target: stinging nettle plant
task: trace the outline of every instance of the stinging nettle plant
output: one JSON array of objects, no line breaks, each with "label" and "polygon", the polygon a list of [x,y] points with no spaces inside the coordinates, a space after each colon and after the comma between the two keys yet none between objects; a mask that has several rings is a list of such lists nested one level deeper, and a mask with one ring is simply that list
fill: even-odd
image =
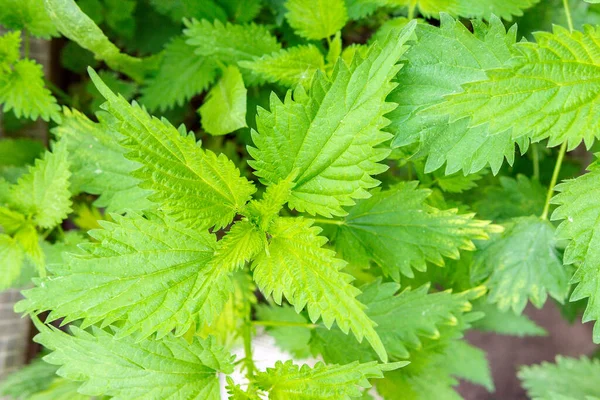
[{"label": "stinging nettle plant", "polygon": [[[600,6],[577,0],[394,1],[390,0],[185,0],[169,2],[150,0],[0,0],[0,24],[9,31],[0,37],[0,100],[9,137],[0,140],[0,288],[24,288],[14,310],[32,318],[44,356],[0,382],[0,393],[16,398],[39,399],[106,397],[120,399],[340,399],[381,397],[385,399],[456,399],[459,378],[495,391],[485,352],[462,339],[469,328],[523,337],[547,334],[523,313],[528,302],[540,309],[551,297],[567,316],[583,312],[582,322],[600,320],[600,167],[592,159],[600,133],[600,26]],[[598,359],[558,357],[556,362],[522,367],[518,375],[531,398],[600,398]],[[56,88],[29,54],[29,37],[63,37],[62,67],[78,77],[69,87]],[[268,333],[288,356],[266,369],[256,364],[254,337]],[[39,117],[52,125],[50,150],[30,139],[15,138],[17,130]],[[600,344],[600,324],[594,323],[593,340]],[[244,382],[234,381],[234,369],[243,371]],[[222,390],[218,375],[226,375],[227,389]],[[238,346],[244,356],[232,356]]]}]

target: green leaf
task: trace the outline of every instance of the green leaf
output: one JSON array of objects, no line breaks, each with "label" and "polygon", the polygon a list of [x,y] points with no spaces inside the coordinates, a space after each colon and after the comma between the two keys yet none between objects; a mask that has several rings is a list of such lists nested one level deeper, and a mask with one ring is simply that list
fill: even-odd
[{"label": "green leaf", "polygon": [[285,6],[288,11],[286,14],[286,19],[295,32],[300,36],[310,40],[317,40],[329,37],[342,29],[346,23],[348,18],[344,0],[287,0]]},{"label": "green leaf", "polygon": [[160,0],[149,0],[150,3],[160,14],[167,15],[175,22],[180,24],[183,18],[187,18],[206,19],[211,21],[216,19],[223,21],[227,20],[227,14],[225,10],[221,5],[225,5],[224,0],[220,0],[216,3],[215,0],[204,0],[200,1],[194,0],[171,0],[167,2]]},{"label": "green leaf", "polygon": [[541,215],[545,203],[546,191],[544,187],[535,179],[530,179],[523,175],[519,174],[514,178],[502,176],[499,178],[500,186],[490,186],[486,188],[481,199],[474,204],[474,208],[481,217],[497,221],[502,221],[517,217],[522,217],[532,215]]},{"label": "green leaf", "polygon": [[7,166],[23,166],[29,164],[33,164],[35,159],[39,157],[44,151],[44,147],[42,143],[36,140],[22,138],[16,139],[6,138],[1,140],[0,141],[0,167]]},{"label": "green leaf", "polygon": [[434,177],[434,181],[441,190],[448,193],[461,193],[477,187],[476,182],[482,179],[487,171],[480,171],[476,173],[465,175],[460,172],[448,175],[443,174],[443,172],[438,170],[434,172],[433,177]]},{"label": "green leaf", "polygon": [[363,397],[360,388],[371,388],[368,379],[382,378],[385,371],[391,371],[406,366],[407,362],[401,362],[389,364],[378,364],[374,362],[362,364],[356,362],[345,365],[326,365],[320,362],[312,368],[305,364],[299,367],[290,360],[284,363],[280,361],[276,363],[274,368],[269,368],[264,372],[259,372],[256,377],[256,385],[261,389],[269,392],[269,399],[276,400],[304,400],[317,399],[344,400],[352,398]]},{"label": "green leaf", "polygon": [[194,47],[186,44],[184,37],[178,36],[166,45],[158,70],[154,76],[147,81],[146,85],[142,90],[143,95],[139,101],[151,110],[166,110],[178,106],[182,106],[194,96],[202,92],[210,86],[216,77],[217,70],[215,64],[208,58],[194,53]]},{"label": "green leaf", "polygon": [[91,78],[107,101],[105,107],[118,121],[116,130],[127,139],[123,143],[129,152],[127,157],[144,165],[132,175],[141,180],[140,187],[154,191],[149,199],[159,204],[162,210],[187,224],[200,229],[215,226],[219,229],[229,224],[255,191],[255,187],[245,178],[240,176],[240,172],[232,162],[223,155],[216,156],[213,152],[202,150],[197,143],[193,134],[182,134],[165,120],[159,120],[149,116],[136,102],[131,105],[108,89],[94,72],[90,70]]},{"label": "green leaf", "polygon": [[487,285],[490,289],[489,301],[497,304],[500,311],[511,309],[517,314],[521,314],[527,303],[528,297],[534,306],[540,308],[544,305],[548,294],[560,302],[564,301],[569,289],[569,274],[563,264],[557,251],[554,236],[555,230],[552,224],[536,216],[518,218],[511,220],[503,235],[490,241],[482,250],[475,255],[473,270],[474,276],[489,277]]},{"label": "green leaf", "polygon": [[0,23],[4,28],[12,30],[25,30],[30,34],[37,37],[48,39],[53,36],[58,36],[58,32],[45,10],[43,0],[2,0],[0,3]]},{"label": "green leaf", "polygon": [[535,365],[521,367],[518,375],[529,396],[534,399],[565,400],[595,400],[600,398],[600,389],[597,383],[600,373],[600,360],[583,357],[579,359],[557,356],[555,364],[545,362]]},{"label": "green leaf", "polygon": [[360,264],[368,264],[371,259],[379,265],[384,273],[398,282],[401,274],[409,277],[413,276],[412,268],[422,271],[426,270],[428,261],[443,267],[445,257],[457,260],[460,256],[460,250],[474,251],[475,247],[473,240],[489,238],[488,233],[497,231],[501,228],[486,221],[473,219],[475,214],[458,214],[458,209],[441,210],[428,206],[425,202],[431,191],[424,189],[417,189],[418,182],[403,182],[388,190],[375,192],[371,198],[362,201],[348,210],[348,215],[342,220],[332,221],[336,224],[332,236],[336,249],[347,260]]},{"label": "green leaf", "polygon": [[451,350],[451,356],[447,359],[448,364],[446,365],[452,375],[457,377],[482,386],[486,388],[489,392],[494,392],[494,384],[491,374],[489,362],[486,358],[485,352],[478,348],[469,344],[463,340],[458,340],[453,343]]},{"label": "green leaf", "polygon": [[263,250],[267,245],[267,241],[265,233],[260,231],[256,226],[247,220],[243,220],[235,223],[223,238],[218,242],[212,263],[214,265],[221,269],[232,271],[243,268],[245,264],[251,260]]},{"label": "green leaf", "polygon": [[322,71],[326,68],[323,56],[320,50],[312,44],[307,44],[283,49],[278,52],[262,56],[251,61],[242,61],[238,64],[244,69],[248,69],[266,81],[274,83],[278,83],[284,86],[293,87],[299,84],[309,84],[317,69]]},{"label": "green leaf", "polygon": [[364,307],[355,297],[361,292],[350,284],[352,277],[340,271],[347,264],[342,260],[334,257],[336,253],[322,247],[327,241],[324,237],[318,236],[320,228],[312,226],[312,221],[301,217],[293,218],[278,217],[274,220],[269,228],[270,240],[269,247],[256,258],[252,266],[254,279],[261,291],[267,296],[272,296],[276,304],[281,304],[283,296],[294,306],[297,312],[307,307],[310,319],[315,323],[321,316],[325,325],[329,330],[335,320],[341,330],[345,333],[351,330],[360,342],[365,337],[383,361],[387,359],[386,351],[374,329],[374,323],[365,315]]},{"label": "green leaf", "polygon": [[311,89],[307,94],[300,85],[293,94],[289,92],[282,103],[274,94],[270,100],[270,111],[259,109],[257,119],[257,132],[253,132],[254,147],[247,149],[254,160],[249,162],[265,185],[272,185],[287,177],[294,171],[299,171],[289,202],[290,208],[326,216],[347,214],[341,206],[354,205],[353,199],[369,197],[367,190],[380,183],[370,176],[381,173],[388,167],[379,163],[389,154],[389,150],[377,146],[389,139],[390,135],[380,130],[388,123],[383,116],[396,106],[384,100],[394,86],[390,81],[400,67],[395,64],[407,47],[403,45],[410,36],[416,24],[412,23],[402,31],[395,31],[381,49],[376,43],[371,47],[365,60],[357,53],[350,67],[341,60],[337,63],[330,79],[320,72],[315,75]]},{"label": "green leaf", "polygon": [[3,378],[3,380],[0,384],[0,395],[9,396],[16,399],[25,398],[29,399],[33,395],[49,387],[51,383],[56,377],[57,367],[47,363],[40,359],[36,359],[30,364]]},{"label": "green leaf", "polygon": [[65,108],[63,112],[63,122],[51,131],[60,139],[59,143],[63,144],[66,148],[73,172],[71,179],[71,191],[76,194],[82,191],[101,196],[93,202],[98,207],[106,208],[108,212],[122,212],[127,209],[132,210],[141,210],[154,208],[155,204],[146,199],[152,192],[138,187],[140,180],[130,175],[142,165],[124,157],[126,150],[115,138],[123,137],[111,126],[110,115],[102,112],[98,113],[99,123],[92,122],[83,114],[78,111]]},{"label": "green leaf", "polygon": [[517,56],[502,68],[487,71],[488,78],[463,85],[464,91],[447,97],[445,102],[430,111],[436,113],[448,113],[451,121],[469,117],[469,127],[484,127],[489,135],[502,135],[508,132],[514,139],[528,137],[534,142],[549,138],[548,145],[552,147],[567,141],[568,150],[575,149],[583,140],[589,149],[595,138],[600,137],[600,102],[598,98],[600,87],[597,77],[600,72],[600,29],[586,27],[583,33],[575,30],[572,34],[564,28],[555,25],[553,33],[541,32],[535,34],[536,43],[521,42],[513,46]]},{"label": "green leaf", "polygon": [[[195,53],[209,58],[215,62],[220,62],[226,64],[234,64],[246,60],[252,60],[257,57],[279,51],[281,47],[277,40],[264,25],[248,24],[224,24],[216,19],[213,24],[207,20],[195,21],[184,20],[187,29],[184,29],[184,33],[188,38],[186,43],[195,48]],[[244,79],[249,86],[256,83],[251,77],[245,75]],[[247,38],[252,38],[251,42]]]},{"label": "green leaf", "polygon": [[[293,307],[288,305],[274,306],[259,304],[256,309],[256,314],[259,321],[275,322],[274,326],[265,325],[267,333],[275,339],[277,346],[283,350],[289,352],[295,359],[305,359],[311,356],[309,345],[311,338],[311,332],[304,326],[293,326],[293,324],[303,325],[308,325],[309,321],[301,314],[297,314]],[[277,326],[278,321],[283,323]]]},{"label": "green leaf", "polygon": [[[392,282],[384,283],[378,280],[362,288],[363,293],[357,298],[367,306],[367,314],[377,325],[375,329],[379,335],[392,360],[407,359],[414,350],[422,347],[425,339],[439,339],[441,335],[440,331],[449,326],[458,326],[463,314],[471,310],[471,300],[481,296],[483,292],[482,287],[460,293],[453,293],[449,291],[430,293],[428,284],[415,289],[407,288],[399,292],[400,285]],[[364,345],[360,345],[350,337],[337,330],[328,331],[314,330],[311,346],[321,354],[326,362],[335,362],[346,363],[357,359],[362,362],[373,360],[375,355]]]},{"label": "green leaf", "polygon": [[419,142],[418,156],[427,156],[425,173],[432,172],[446,163],[446,176],[462,169],[465,174],[474,173],[490,165],[493,172],[497,173],[505,157],[511,165],[514,161],[515,143],[509,132],[490,136],[483,127],[469,128],[467,118],[450,122],[447,115],[421,112],[427,108],[444,101],[445,96],[461,91],[461,84],[486,79],[486,70],[500,67],[512,57],[510,50],[516,39],[516,27],[511,28],[507,33],[500,19],[492,18],[489,25],[474,20],[474,33],[470,32],[462,23],[446,15],[442,15],[440,28],[423,24],[416,25],[417,42],[407,51],[405,64],[397,76],[399,84],[389,97],[389,101],[398,102],[398,108],[387,116],[392,122],[387,129],[395,135],[392,145],[397,147]]},{"label": "green leaf", "polygon": [[0,264],[1,268],[0,273],[0,291],[11,287],[18,278],[21,273],[21,269],[24,261],[25,254],[23,250],[16,240],[5,234],[0,233]]},{"label": "green leaf", "polygon": [[32,60],[26,59],[22,59],[13,64],[12,68],[9,72],[0,74],[0,104],[3,104],[3,111],[6,112],[12,110],[18,118],[23,117],[35,120],[39,117],[46,121],[53,120],[60,123],[60,108],[49,90],[45,87],[44,76],[41,65]]},{"label": "green leaf", "polygon": [[71,194],[69,190],[71,172],[69,170],[70,164],[68,160],[67,150],[65,146],[57,145],[52,152],[47,151],[42,159],[36,160],[35,166],[30,166],[28,172],[19,179],[17,183],[10,188],[10,203],[15,209],[32,218],[34,223],[39,227],[46,229],[54,227],[64,220],[71,211]]},{"label": "green leaf", "polygon": [[90,397],[78,393],[79,383],[60,378],[55,378],[47,388],[32,395],[28,400],[90,400]]},{"label": "green leaf", "polygon": [[230,18],[239,23],[249,22],[256,18],[260,11],[263,5],[261,0],[219,0],[219,4],[225,9]]},{"label": "green leaf", "polygon": [[24,225],[27,223],[24,215],[18,212],[9,209],[5,207],[0,207],[0,227],[2,227],[4,232],[10,235],[12,235],[20,229]]},{"label": "green leaf", "polygon": [[52,326],[42,328],[41,333],[35,337],[35,341],[54,351],[43,359],[47,362],[59,366],[59,375],[71,380],[84,382],[79,389],[80,393],[92,396],[107,395],[117,400],[140,398],[194,398],[212,400],[220,400],[220,394],[217,372],[233,373],[232,357],[210,339],[205,341],[195,337],[191,343],[169,335],[160,341],[150,340],[137,341],[132,338],[116,339],[120,332],[114,328],[107,331],[93,326],[90,333],[71,325],[72,336]]},{"label": "green leaf", "polygon": [[60,33],[83,48],[93,52],[96,58],[106,62],[108,66],[114,70],[124,73],[137,81],[143,81],[143,74],[142,60],[122,53],[104,34],[101,30],[79,7],[74,0],[44,0],[44,6],[50,18]]},{"label": "green leaf", "polygon": [[[583,322],[600,321],[600,242],[600,205],[597,200],[600,193],[600,163],[597,161],[588,168],[590,172],[572,180],[568,180],[556,186],[556,190],[560,193],[553,198],[552,202],[559,205],[552,215],[552,220],[564,220],[557,229],[556,235],[558,239],[568,239],[569,243],[565,251],[563,261],[565,265],[576,264],[578,268],[572,279],[572,283],[578,283],[569,300],[575,301],[589,297],[587,308],[583,316]],[[595,343],[600,343],[600,323],[596,322],[593,335]]]},{"label": "green leaf", "polygon": [[216,241],[214,235],[185,227],[169,219],[148,213],[146,218],[136,215],[125,217],[114,215],[115,223],[101,221],[104,230],[89,231],[97,243],[82,245],[85,255],[65,255],[66,263],[54,265],[51,277],[37,282],[38,287],[23,292],[26,298],[14,308],[19,311],[36,312],[52,309],[47,321],[65,318],[63,323],[82,318],[82,328],[102,322],[103,326],[122,320],[119,336],[126,336],[138,331],[140,337],[145,338],[157,331],[159,339],[175,329],[175,335],[182,335],[198,320],[210,323],[219,313],[232,291],[231,282],[225,270],[216,272],[208,265],[216,248]]},{"label": "green leaf", "polygon": [[0,37],[0,71],[10,71],[10,66],[18,61],[20,57],[21,37],[21,32],[16,31],[14,32],[9,32],[1,36]]},{"label": "green leaf", "polygon": [[199,109],[203,129],[211,135],[224,135],[230,133],[247,126],[246,121],[246,99],[247,93],[242,76],[238,68],[234,66],[229,66],[223,72],[222,76],[217,83],[208,93],[204,103]]},{"label": "green leaf", "polygon": [[546,330],[539,326],[525,315],[517,315],[510,311],[506,312],[501,312],[495,304],[489,304],[481,303],[476,305],[474,309],[486,313],[483,318],[473,323],[474,328],[482,331],[521,337],[532,336],[547,336]]}]

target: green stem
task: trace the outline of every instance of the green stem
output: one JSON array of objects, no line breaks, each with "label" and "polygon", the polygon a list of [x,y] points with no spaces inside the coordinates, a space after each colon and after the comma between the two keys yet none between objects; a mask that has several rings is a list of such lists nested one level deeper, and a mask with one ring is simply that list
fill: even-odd
[{"label": "green stem", "polygon": [[563,0],[563,5],[565,12],[569,29],[572,33],[574,29],[572,18],[570,9],[569,4],[569,0]]},{"label": "green stem", "polygon": [[30,55],[30,36],[28,31],[24,29],[23,33],[24,53],[24,58],[28,59]]},{"label": "green stem", "polygon": [[346,223],[342,220],[340,220],[321,218],[311,218],[314,222],[318,224],[333,225],[343,225]]},{"label": "green stem", "polygon": [[537,143],[533,143],[535,144],[532,144],[533,160],[533,177],[539,181],[540,177],[539,160],[539,148]]},{"label": "green stem", "polygon": [[550,203],[554,190],[555,185],[556,185],[561,167],[566,151],[567,146],[567,142],[564,142],[560,147],[558,156],[553,173],[549,186],[543,211],[541,217],[543,220],[547,219],[549,211]]},{"label": "green stem", "polygon": [[318,325],[314,324],[298,322],[278,321],[252,321],[252,324],[256,326],[277,327],[302,327],[310,329],[315,329]]},{"label": "green stem", "polygon": [[417,1],[411,1],[408,7],[408,13],[407,18],[410,20],[414,19],[416,6]]},{"label": "green stem", "polygon": [[251,386],[255,371],[255,367],[253,359],[252,350],[252,324],[248,317],[245,323],[242,331],[244,348],[245,358],[244,358],[246,369],[246,374]]}]

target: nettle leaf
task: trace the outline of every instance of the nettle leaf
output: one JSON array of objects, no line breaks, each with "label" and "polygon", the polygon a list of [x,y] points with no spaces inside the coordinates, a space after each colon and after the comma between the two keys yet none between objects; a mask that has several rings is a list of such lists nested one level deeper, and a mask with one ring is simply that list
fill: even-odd
[{"label": "nettle leaf", "polygon": [[23,117],[35,120],[39,117],[46,121],[53,120],[60,123],[60,108],[51,93],[45,86],[43,70],[41,65],[32,60],[26,59],[22,59],[14,63],[8,72],[0,74],[0,104],[3,104],[3,111],[8,111],[12,110],[17,117]]},{"label": "nettle leaf", "polygon": [[559,26],[554,26],[553,33],[539,32],[535,34],[536,43],[523,42],[513,46],[517,56],[502,68],[487,71],[488,78],[463,85],[464,91],[447,97],[445,102],[431,110],[436,113],[449,113],[451,122],[470,116],[469,127],[483,127],[491,135],[502,135],[508,132],[514,138],[530,137],[534,142],[549,138],[548,146],[554,146],[567,141],[569,151],[584,141],[589,149],[595,138],[600,137],[600,84],[596,78],[600,73],[600,29],[586,27],[583,32],[571,32]]},{"label": "nettle leaf", "polygon": [[600,376],[600,360],[583,357],[579,359],[557,356],[555,364],[546,362],[535,365],[521,367],[518,374],[523,386],[531,398],[538,399],[567,400],[567,399],[588,400],[594,400],[600,398],[600,389],[596,382]]},{"label": "nettle leaf", "polygon": [[309,40],[317,40],[332,36],[343,28],[346,23],[348,18],[345,5],[344,0],[287,0],[285,6],[288,11],[286,14],[287,21],[297,34]]},{"label": "nettle leaf", "polygon": [[504,335],[508,335],[521,337],[532,336],[547,336],[546,330],[539,326],[525,315],[517,315],[510,311],[501,312],[495,304],[484,303],[480,303],[474,306],[474,310],[484,312],[485,316],[481,319],[474,322],[473,326],[475,329],[487,332],[492,332]]},{"label": "nettle leaf", "polygon": [[195,336],[190,344],[181,338],[175,338],[170,335],[159,341],[147,339],[139,342],[131,338],[116,339],[120,332],[114,328],[104,330],[93,326],[90,332],[71,326],[71,336],[54,327],[43,327],[34,340],[54,351],[43,359],[48,363],[61,366],[58,371],[59,375],[72,380],[83,382],[78,391],[83,394],[94,396],[106,395],[119,400],[149,398],[174,399],[182,398],[200,398],[210,400],[220,400],[219,382],[217,372],[231,373],[233,357],[226,352],[211,339],[202,340]]},{"label": "nettle leaf", "polygon": [[201,1],[191,0],[171,0],[167,2],[160,0],[150,0],[149,3],[161,14],[169,16],[175,23],[181,23],[182,19],[186,17],[189,18],[206,19],[211,21],[216,19],[223,21],[227,20],[227,13],[223,7],[219,4],[225,5],[223,0],[218,1],[212,0],[205,0]]},{"label": "nettle leaf", "polygon": [[104,34],[91,18],[86,15],[73,0],[44,0],[44,4],[46,11],[52,22],[61,34],[73,41],[83,48],[92,52],[98,60],[105,61],[108,66],[114,70],[122,72],[137,81],[142,81],[144,73],[141,59],[130,56],[121,52]]},{"label": "nettle leaf", "polygon": [[198,319],[210,323],[218,314],[232,291],[231,282],[226,271],[216,271],[208,265],[216,248],[216,240],[214,235],[185,227],[175,221],[149,213],[146,218],[139,215],[123,217],[114,214],[115,223],[101,221],[104,229],[91,231],[90,235],[99,242],[82,246],[86,255],[66,255],[66,263],[54,265],[52,276],[37,282],[38,287],[23,292],[26,298],[15,307],[21,312],[37,312],[51,309],[48,322],[64,317],[63,323],[83,318],[82,328],[102,322],[104,327],[116,321],[123,321],[118,336],[126,336],[138,331],[143,339],[156,332],[162,338],[174,329],[176,335],[183,335]]},{"label": "nettle leaf", "polygon": [[247,127],[246,120],[246,99],[247,93],[242,76],[238,68],[234,66],[230,66],[224,69],[223,74],[217,83],[211,89],[208,93],[206,98],[199,110],[203,129],[211,135],[224,135],[235,131],[242,128]]},{"label": "nettle leaf", "polygon": [[70,165],[66,147],[58,144],[52,152],[46,152],[43,158],[36,160],[35,166],[30,166],[28,172],[20,177],[17,183],[10,187],[10,197],[9,204],[15,209],[32,218],[34,223],[38,226],[45,229],[52,228],[59,224],[71,211],[71,194],[69,189],[71,173],[69,169]]},{"label": "nettle leaf", "polygon": [[32,395],[28,400],[89,400],[91,397],[78,393],[77,391],[80,386],[78,382],[74,382],[60,377],[57,377],[51,381],[49,386],[45,389]]},{"label": "nettle leaf", "polygon": [[481,180],[487,171],[483,170],[469,175],[465,175],[461,172],[457,172],[453,174],[446,175],[440,170],[434,172],[433,176],[435,184],[443,191],[449,193],[461,193],[477,187],[477,181]]},{"label": "nettle leaf", "polygon": [[4,290],[11,287],[13,283],[17,280],[20,274],[25,255],[24,251],[17,241],[13,238],[5,234],[0,233],[0,290]]},{"label": "nettle leaf", "polygon": [[257,130],[252,135],[255,147],[247,148],[254,160],[248,163],[256,170],[255,174],[268,186],[288,177],[294,170],[298,172],[289,202],[290,208],[326,216],[347,214],[341,206],[354,205],[353,199],[369,197],[367,190],[379,184],[371,175],[383,173],[388,167],[379,163],[389,154],[389,149],[376,147],[389,139],[390,135],[380,130],[388,123],[383,116],[394,108],[395,104],[386,102],[385,98],[395,85],[389,82],[399,69],[396,63],[407,47],[403,45],[412,34],[416,23],[411,23],[403,31],[395,31],[383,46],[373,45],[364,59],[357,53],[349,67],[342,59],[335,66],[331,79],[318,71],[308,94],[300,85],[293,94],[289,91],[283,102],[273,94],[270,103],[270,111],[259,109],[257,119]]},{"label": "nettle leaf", "polygon": [[[511,165],[514,161],[515,143],[509,132],[491,135],[481,126],[470,129],[468,117],[456,121],[441,113],[423,113],[427,108],[443,102],[445,96],[462,91],[461,84],[486,79],[486,70],[500,67],[512,57],[510,49],[516,39],[516,26],[507,32],[502,22],[496,18],[491,18],[489,25],[473,21],[474,33],[470,32],[462,23],[446,15],[442,15],[440,28],[419,23],[416,30],[418,41],[405,53],[405,64],[396,77],[399,84],[389,96],[389,100],[398,103],[398,109],[387,115],[392,124],[386,129],[395,135],[392,143],[393,147],[405,146],[416,142],[420,144],[417,156],[427,156],[425,168],[426,174],[446,165],[445,173],[449,175],[462,169],[465,174],[475,173],[489,165],[494,173],[498,172],[505,157]],[[526,148],[526,140],[520,140],[520,145]]]},{"label": "nettle leaf", "polygon": [[44,8],[44,0],[2,0],[0,11],[0,22],[6,29],[17,30],[25,30],[32,35],[43,38],[48,39],[53,36],[58,36],[57,30]]},{"label": "nettle leaf", "polygon": [[451,354],[447,361],[447,368],[451,371],[452,375],[478,385],[485,387],[490,392],[494,392],[494,385],[489,364],[485,352],[477,347],[470,345],[466,340],[456,340],[451,347]]},{"label": "nettle leaf", "polygon": [[[588,168],[590,172],[572,180],[567,180],[555,187],[559,193],[551,201],[559,206],[552,215],[552,220],[564,220],[557,229],[556,235],[560,239],[568,239],[569,243],[565,251],[563,261],[565,265],[576,264],[578,268],[571,281],[578,284],[571,296],[570,301],[575,301],[589,297],[587,308],[583,316],[583,322],[600,321],[600,205],[597,200],[600,195],[600,165],[597,161]],[[600,323],[597,322],[594,327],[594,341],[600,344]]]},{"label": "nettle leaf", "polygon": [[[449,326],[457,326],[459,317],[472,309],[470,301],[482,295],[484,290],[482,287],[459,293],[453,293],[449,291],[430,293],[428,284],[412,290],[410,286],[399,292],[400,285],[392,282],[384,283],[378,280],[361,288],[364,292],[357,298],[367,306],[367,315],[377,324],[376,329],[391,359],[397,360],[409,358],[412,351],[421,348],[425,339],[439,339],[441,335],[440,331]],[[325,361],[346,363],[357,359],[362,362],[374,360],[374,353],[363,344],[359,345],[354,339],[337,330],[326,331],[318,329],[314,331],[311,347],[322,355]]]},{"label": "nettle leaf", "polygon": [[100,122],[96,124],[79,111],[64,108],[62,123],[51,131],[60,139],[59,143],[66,147],[73,172],[71,179],[71,191],[75,194],[82,192],[101,195],[94,203],[97,207],[104,207],[110,212],[122,212],[126,210],[141,210],[154,208],[157,206],[146,198],[153,192],[138,187],[140,180],[130,174],[141,167],[140,163],[125,158],[126,149],[120,145],[118,139],[123,137],[111,126],[110,115],[102,112],[97,114]]},{"label": "nettle leaf", "polygon": [[[279,51],[281,47],[276,38],[264,25],[248,24],[224,24],[216,19],[213,24],[207,20],[195,21],[184,20],[186,27],[184,34],[188,37],[186,43],[195,48],[195,53],[209,58],[213,61],[228,64],[236,64],[241,61],[252,60],[257,57]],[[243,77],[248,85],[259,83],[251,75]],[[247,38],[252,38],[251,42]]]},{"label": "nettle leaf", "polygon": [[218,242],[212,263],[222,269],[233,270],[240,269],[262,251],[267,245],[267,241],[265,233],[256,228],[256,226],[246,219],[235,223],[223,238]]},{"label": "nettle leaf", "polygon": [[490,276],[487,285],[490,289],[489,301],[497,304],[501,311],[513,310],[516,314],[520,314],[526,306],[528,297],[534,306],[540,308],[544,305],[548,294],[562,303],[567,295],[569,288],[569,273],[563,265],[557,250],[554,236],[555,230],[552,224],[536,216],[516,218],[511,220],[502,236],[498,237],[483,245],[483,249],[476,253],[474,260],[473,271],[474,276],[483,277]]},{"label": "nettle leaf", "polygon": [[541,215],[544,207],[546,192],[545,188],[541,185],[537,179],[530,179],[523,175],[519,174],[514,178],[502,176],[499,178],[500,186],[490,186],[486,188],[481,199],[474,204],[474,208],[481,217],[497,221],[502,221],[512,218],[533,215]]},{"label": "nettle leaf", "polygon": [[212,84],[216,77],[217,69],[215,64],[210,58],[194,53],[194,48],[185,42],[185,37],[179,35],[167,44],[156,74],[148,80],[146,85],[142,90],[142,95],[140,102],[152,110],[166,110],[178,106],[182,106],[194,96],[204,91]]},{"label": "nettle leaf", "polygon": [[256,257],[252,266],[254,279],[261,291],[267,296],[272,296],[276,304],[281,304],[284,295],[290,304],[294,305],[297,312],[307,307],[310,319],[315,323],[321,316],[326,327],[330,329],[334,321],[345,334],[351,329],[359,341],[366,338],[382,360],[387,360],[386,352],[374,328],[374,324],[365,313],[365,307],[355,297],[361,292],[351,284],[352,277],[340,271],[346,264],[343,260],[336,258],[334,252],[322,247],[327,241],[324,237],[318,236],[320,228],[312,226],[312,221],[301,217],[294,218],[278,217],[272,223],[268,231],[271,237],[268,249]]},{"label": "nettle leaf", "polygon": [[18,61],[20,57],[21,37],[21,32],[17,31],[6,33],[0,37],[0,71],[9,71],[11,65]]},{"label": "nettle leaf", "polygon": [[40,359],[36,359],[29,364],[5,377],[0,385],[0,395],[9,396],[16,399],[25,398],[29,399],[37,393],[47,388],[56,377],[57,367],[47,363]]},{"label": "nettle leaf", "polygon": [[405,366],[408,362],[400,362],[388,364],[378,364],[374,362],[362,364],[355,362],[344,365],[325,365],[321,361],[312,368],[305,364],[300,367],[289,360],[284,363],[280,361],[276,363],[274,368],[269,368],[264,372],[259,372],[256,377],[256,385],[261,389],[269,392],[269,399],[276,400],[302,400],[317,399],[346,400],[352,398],[362,397],[361,388],[370,388],[369,379],[383,378],[383,372],[394,370]]},{"label": "nettle leaf", "polygon": [[384,274],[391,276],[396,281],[400,281],[400,274],[410,277],[414,276],[412,268],[422,271],[426,270],[428,261],[443,267],[445,257],[457,260],[460,256],[459,250],[475,251],[474,239],[486,240],[490,232],[496,232],[502,229],[485,221],[474,219],[475,214],[459,214],[457,209],[439,210],[426,204],[426,200],[432,191],[425,189],[417,189],[418,182],[403,182],[388,190],[375,192],[371,198],[362,201],[348,210],[348,215],[341,220],[336,220],[332,236],[336,248],[346,260],[365,265],[372,259],[381,267]]},{"label": "nettle leaf", "polygon": [[239,63],[240,67],[251,71],[262,79],[269,82],[278,83],[284,86],[293,87],[299,84],[308,84],[317,70],[325,70],[325,63],[324,58],[320,50],[311,44],[282,49],[278,52],[263,56],[250,61],[243,61]]},{"label": "nettle leaf", "polygon": [[154,191],[149,198],[160,205],[161,209],[181,221],[198,229],[215,226],[219,229],[229,224],[242,206],[247,202],[255,191],[254,185],[244,178],[234,164],[223,154],[218,156],[210,151],[201,149],[192,134],[182,134],[167,121],[151,117],[136,103],[131,104],[116,95],[90,69],[90,74],[96,85],[107,101],[104,106],[119,122],[116,128],[118,132],[126,138],[123,144],[130,152],[127,157],[144,165],[132,175],[141,180],[140,187]]}]

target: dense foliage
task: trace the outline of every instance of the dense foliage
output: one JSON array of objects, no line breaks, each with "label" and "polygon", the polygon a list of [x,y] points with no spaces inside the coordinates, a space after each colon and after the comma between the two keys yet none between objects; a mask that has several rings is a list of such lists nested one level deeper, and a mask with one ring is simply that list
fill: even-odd
[{"label": "dense foliage", "polygon": [[[0,140],[0,289],[24,288],[15,310],[31,317],[40,333],[35,337],[46,355],[0,383],[0,393],[26,399],[84,399],[94,396],[122,399],[309,399],[371,398],[371,384],[384,399],[456,399],[459,378],[495,391],[485,353],[462,339],[466,330],[477,329],[507,335],[545,335],[545,331],[522,314],[528,302],[539,308],[553,300],[570,316],[583,312],[582,322],[595,321],[594,341],[600,343],[600,169],[593,156],[600,129],[600,6],[577,0],[259,0],[0,0],[0,100],[7,137]],[[547,399],[600,399],[600,365],[595,358],[557,358],[556,362],[522,367],[519,376],[531,397]],[[57,88],[29,54],[31,36],[55,40],[67,81]],[[265,331],[289,357],[262,371],[253,359],[253,337]],[[33,119],[47,120],[51,134],[50,145],[17,136]],[[232,380],[235,368],[244,372],[245,382]],[[219,374],[227,375],[227,390],[220,389]],[[309,356],[322,360],[316,364],[302,364]],[[240,346],[243,358],[231,355]]]}]

